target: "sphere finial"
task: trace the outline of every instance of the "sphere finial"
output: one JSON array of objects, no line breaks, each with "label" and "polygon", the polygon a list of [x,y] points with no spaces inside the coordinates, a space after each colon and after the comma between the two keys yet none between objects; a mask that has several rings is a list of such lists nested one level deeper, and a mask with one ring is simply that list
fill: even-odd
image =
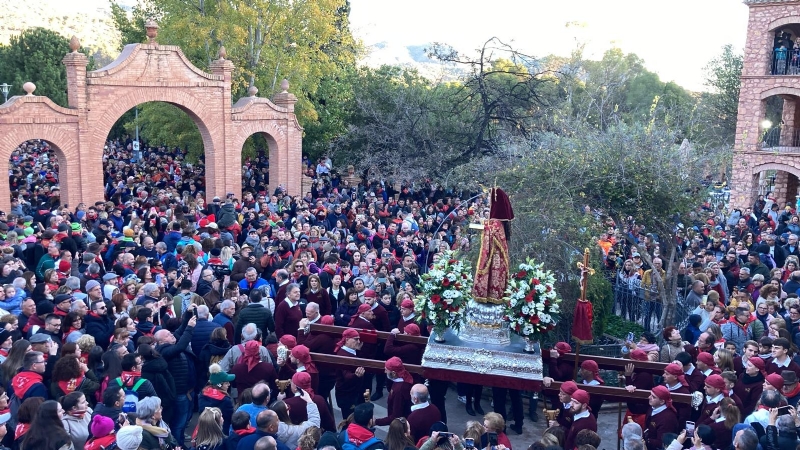
[{"label": "sphere finial", "polygon": [[258,88],[256,86],[252,85],[248,88],[247,92],[250,97],[256,97],[258,92]]},{"label": "sphere finial", "polygon": [[219,60],[225,60],[227,57],[227,52],[225,47],[224,46],[220,46],[218,53]]},{"label": "sphere finial", "polygon": [[79,50],[80,46],[80,42],[77,36],[73,36],[70,40],[69,45],[69,47],[72,53],[76,53]]},{"label": "sphere finial", "polygon": [[290,87],[289,82],[287,79],[283,79],[280,86],[282,90],[283,93],[287,93],[289,88]]},{"label": "sphere finial", "polygon": [[23,89],[27,94],[27,96],[32,96],[36,88],[35,84],[31,82],[27,82],[23,84]]}]

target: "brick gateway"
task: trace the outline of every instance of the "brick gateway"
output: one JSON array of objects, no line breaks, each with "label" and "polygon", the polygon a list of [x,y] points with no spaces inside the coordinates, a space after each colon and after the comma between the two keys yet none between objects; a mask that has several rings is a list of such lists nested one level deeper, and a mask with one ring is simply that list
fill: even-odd
[{"label": "brick gateway", "polygon": [[[224,48],[220,49],[219,58],[211,63],[210,73],[205,73],[190,63],[179,47],[157,44],[157,25],[148,21],[148,44],[127,44],[117,59],[105,67],[91,72],[86,71],[88,57],[77,51],[80,45],[76,37],[71,39],[70,52],[62,59],[66,69],[69,108],[60,107],[46,97],[33,95],[35,87],[31,82],[23,86],[28,95],[12,97],[0,107],[0,173],[8,173],[10,153],[25,140],[40,139],[49,142],[58,157],[61,201],[75,207],[79,202],[91,203],[104,199],[102,153],[105,142],[114,123],[127,111],[142,103],[157,101],[173,104],[187,113],[200,130],[205,151],[207,196],[223,196],[229,191],[241,196],[242,180],[242,147],[249,136],[260,132],[269,144],[270,190],[282,184],[292,196],[301,194],[301,166],[302,130],[294,114],[295,96],[288,92],[288,82],[284,80],[280,92],[271,100],[258,97],[256,87],[251,87],[247,95],[233,104],[231,94],[232,61],[227,60]],[[10,208],[10,188],[6,181],[0,184],[0,210]]]}]

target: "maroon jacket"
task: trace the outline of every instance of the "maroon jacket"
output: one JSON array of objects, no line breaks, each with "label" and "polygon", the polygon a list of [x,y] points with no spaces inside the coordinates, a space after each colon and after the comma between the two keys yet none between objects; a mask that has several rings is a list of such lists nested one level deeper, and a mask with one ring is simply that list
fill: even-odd
[{"label": "maroon jacket", "polygon": [[394,356],[400,358],[404,363],[411,364],[420,365],[425,348],[426,347],[415,344],[395,341],[395,334],[390,334],[385,343],[384,350],[384,354],[387,359]]},{"label": "maroon jacket", "polygon": [[758,402],[763,391],[764,376],[760,373],[753,377],[743,373],[739,378],[733,390],[733,392],[742,400],[742,417],[746,417],[754,411],[757,403]]},{"label": "maroon jacket", "polygon": [[382,305],[379,304],[374,308],[372,310],[376,317],[371,321],[374,326],[376,330],[381,331],[387,332],[391,330],[390,326],[388,313]]},{"label": "maroon jacket", "polygon": [[[654,387],[653,376],[645,371],[641,373],[636,373],[631,377],[625,377],[625,381],[626,385],[633,385],[638,390],[650,390]],[[630,412],[634,414],[647,414],[650,408],[647,403],[639,401],[627,401],[627,407]]]},{"label": "maroon jacket", "polygon": [[[335,387],[337,395],[341,395],[343,399],[347,396],[363,395],[363,385],[361,377],[356,376],[355,369],[347,368],[340,368],[336,370],[336,378]],[[352,354],[341,348],[336,354],[337,356],[354,357]],[[356,357],[361,357],[361,354],[357,352]]]},{"label": "maroon jacket", "polygon": [[298,331],[297,337],[297,345],[304,345],[309,348],[309,351],[313,353],[320,353],[333,355],[336,342],[333,337],[323,333],[314,332],[310,332],[307,334],[303,331]]},{"label": "maroon jacket", "polygon": [[768,374],[778,373],[779,375],[784,370],[793,370],[800,378],[800,365],[799,365],[791,359],[788,367],[780,367],[773,362],[773,358],[770,358],[764,362],[766,362],[766,370]]},{"label": "maroon jacket", "polygon": [[705,380],[706,376],[695,366],[693,371],[691,375],[685,374],[686,381],[688,382],[690,391],[693,392],[697,391],[702,392],[704,391]]},{"label": "maroon jacket", "polygon": [[308,303],[313,302],[319,304],[319,314],[322,316],[332,315],[332,311],[331,304],[328,292],[322,288],[321,290],[313,294],[310,290],[306,292],[305,297]]},{"label": "maroon jacket", "polygon": [[[359,358],[375,359],[377,354],[378,347],[377,343],[366,343],[362,338],[362,347],[358,352]],[[351,318],[350,327],[352,328],[368,330],[375,330],[374,325],[368,320],[360,316],[355,315]]]},{"label": "maroon jacket", "polygon": [[590,413],[587,417],[576,420],[574,420],[566,435],[564,450],[574,450],[576,446],[575,444],[578,433],[584,429],[588,429],[597,432],[597,424],[595,416]]},{"label": "maroon jacket", "polygon": [[434,404],[429,404],[428,406],[413,411],[408,415],[407,420],[410,427],[414,442],[418,442],[423,437],[429,434],[431,426],[435,423],[441,421],[441,414],[438,408]]},{"label": "maroon jacket", "polygon": [[[308,420],[306,403],[301,397],[293,396],[289,396],[284,401],[289,407],[289,412],[290,420],[295,424],[300,424]],[[335,421],[324,399],[316,393],[313,397],[313,401],[318,408],[321,421],[321,428],[325,431],[329,431],[336,432],[336,428]]]},{"label": "maroon jacket", "polygon": [[375,419],[375,426],[388,426],[396,418],[409,416],[411,404],[411,391],[412,383],[401,381],[392,383],[387,401],[387,416],[383,418]]},{"label": "maroon jacket", "polygon": [[677,413],[668,408],[652,417],[652,410],[647,414],[646,421],[645,439],[648,450],[657,450],[663,448],[663,438],[666,433],[674,433],[679,430]]},{"label": "maroon jacket", "polygon": [[274,319],[276,336],[279,338],[287,334],[297,337],[298,333],[299,324],[303,317],[303,313],[298,304],[290,307],[288,302],[284,300],[276,305]]}]

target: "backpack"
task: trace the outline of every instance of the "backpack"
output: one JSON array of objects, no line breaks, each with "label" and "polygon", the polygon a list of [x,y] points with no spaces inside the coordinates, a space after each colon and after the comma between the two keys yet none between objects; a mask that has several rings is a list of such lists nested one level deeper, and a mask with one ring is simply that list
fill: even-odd
[{"label": "backpack", "polygon": [[383,442],[381,440],[374,436],[360,445],[356,445],[350,441],[346,430],[342,432],[342,440],[343,438],[342,446],[342,450],[365,450],[374,444]]},{"label": "backpack", "polygon": [[9,398],[9,411],[11,415],[9,422],[11,431],[16,427],[17,423],[18,412],[20,408],[22,401],[13,391],[11,388]]},{"label": "backpack", "polygon": [[153,337],[156,327],[154,324],[150,330],[146,332],[142,332],[140,331],[143,336]]},{"label": "backpack", "polygon": [[126,413],[132,412],[136,412],[136,405],[139,400],[138,396],[136,392],[140,387],[146,381],[144,378],[140,378],[133,386],[132,388],[125,386],[120,376],[114,380],[123,388],[125,394],[125,398],[124,403],[122,407],[122,411]]}]

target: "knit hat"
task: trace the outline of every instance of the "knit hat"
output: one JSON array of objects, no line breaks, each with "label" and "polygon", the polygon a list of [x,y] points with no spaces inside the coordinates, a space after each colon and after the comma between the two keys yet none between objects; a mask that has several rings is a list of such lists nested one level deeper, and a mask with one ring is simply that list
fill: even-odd
[{"label": "knit hat", "polygon": [[320,324],[325,325],[334,325],[334,320],[333,316],[329,315],[325,315],[320,318]]},{"label": "knit hat", "polygon": [[684,386],[688,386],[688,382],[686,381],[685,374],[683,371],[682,366],[676,363],[669,363],[665,369],[665,373],[672,375],[677,377],[680,383]]},{"label": "knit hat", "polygon": [[572,352],[572,349],[569,343],[561,341],[555,344],[554,348],[559,352],[559,355],[564,355],[564,354]]},{"label": "knit hat", "polygon": [[280,344],[282,344],[291,350],[292,349],[297,345],[297,342],[295,337],[291,335],[287,334],[284,334],[279,340]]},{"label": "knit hat", "polygon": [[420,329],[418,325],[413,323],[406,325],[403,330],[404,333],[410,336],[420,336]]},{"label": "knit hat", "polygon": [[414,309],[414,305],[413,301],[409,299],[406,299],[401,302],[401,308]]},{"label": "knit hat", "polygon": [[573,381],[566,381],[561,384],[561,386],[560,390],[566,394],[572,396],[573,393],[578,390],[577,384]]},{"label": "knit hat", "polygon": [[235,379],[235,375],[226,373],[219,364],[212,364],[209,368],[209,383],[213,385],[220,385],[226,382],[231,382]]},{"label": "knit hat", "polygon": [[58,271],[63,272],[69,272],[71,269],[71,264],[69,261],[65,260],[61,260],[59,263],[58,267]]},{"label": "knit hat", "polygon": [[586,360],[581,363],[581,369],[586,370],[592,373],[594,380],[598,381],[600,384],[604,384],[604,380],[600,377],[599,372],[599,368],[596,362],[592,360]]},{"label": "knit hat", "polygon": [[123,231],[124,236],[129,238],[133,238],[134,237],[134,233],[133,229],[129,228],[125,228]]},{"label": "knit hat", "polygon": [[96,287],[100,287],[100,283],[98,281],[94,280],[90,280],[86,283],[85,288],[86,292],[88,292]]},{"label": "knit hat", "polygon": [[757,367],[762,374],[762,375],[766,376],[767,375],[766,370],[766,364],[764,360],[760,357],[756,356],[752,357],[751,357],[747,360],[747,364]]},{"label": "knit hat", "polygon": [[670,392],[665,386],[658,385],[654,387],[651,391],[655,396],[662,400],[666,402],[666,406],[674,411],[676,411],[673,405]]},{"label": "knit hat", "polygon": [[642,350],[637,348],[630,353],[630,357],[632,360],[639,361],[647,361],[648,359],[647,353]]},{"label": "knit hat", "polygon": [[390,358],[385,362],[385,369],[396,373],[398,378],[402,378],[404,382],[409,383],[413,383],[413,379],[410,374],[405,368],[401,359],[395,356]]},{"label": "knit hat", "polygon": [[137,450],[142,443],[142,432],[143,430],[141,426],[133,425],[129,425],[121,428],[116,435],[116,441],[117,445],[120,450]]},{"label": "knit hat", "polygon": [[50,300],[45,300],[39,302],[36,306],[36,315],[38,316],[50,314],[54,313],[54,305]]},{"label": "knit hat", "polygon": [[374,407],[373,403],[362,403],[355,407],[354,414],[354,421],[355,423],[364,427],[368,426],[370,421],[374,415]]},{"label": "knit hat", "polygon": [[697,361],[705,364],[710,367],[714,367],[715,365],[713,355],[707,352],[700,352],[697,357]]},{"label": "knit hat", "polygon": [[297,372],[292,376],[291,380],[294,385],[307,392],[313,397],[314,394],[311,383],[311,376],[307,372],[301,371],[302,372]]},{"label": "knit hat", "polygon": [[298,345],[291,348],[291,356],[300,361],[301,364],[305,367],[305,371],[311,373],[318,373],[318,371],[310,356],[310,350],[304,345]]},{"label": "knit hat", "polygon": [[90,425],[90,429],[93,436],[98,438],[106,436],[114,431],[115,425],[113,420],[107,417],[101,415],[97,415],[93,417]]},{"label": "knit hat", "polygon": [[80,223],[73,222],[70,226],[72,231],[80,231],[81,227]]},{"label": "knit hat", "polygon": [[[721,375],[713,374],[708,376],[705,380],[705,385],[714,388],[721,390],[725,394],[727,395],[727,388],[724,380]],[[783,382],[779,375],[778,377],[781,379],[781,387]]]},{"label": "knit hat", "polygon": [[4,343],[7,339],[13,336],[12,332],[4,329],[1,331],[0,332],[0,344]]},{"label": "knit hat", "polygon": [[590,397],[589,393],[583,390],[579,389],[572,394],[571,393],[571,398],[576,401],[582,404],[588,404],[590,401]]},{"label": "knit hat", "polygon": [[766,382],[773,386],[776,390],[781,391],[784,384],[783,378],[778,373],[774,373],[766,376]]},{"label": "knit hat", "polygon": [[368,289],[364,291],[363,296],[367,298],[375,298],[377,297],[377,293],[373,290],[372,289]]},{"label": "knit hat", "polygon": [[358,331],[352,328],[348,328],[342,332],[342,337],[335,346],[334,353],[338,352],[341,347],[345,345],[347,340],[353,338],[358,338],[359,336]]}]

